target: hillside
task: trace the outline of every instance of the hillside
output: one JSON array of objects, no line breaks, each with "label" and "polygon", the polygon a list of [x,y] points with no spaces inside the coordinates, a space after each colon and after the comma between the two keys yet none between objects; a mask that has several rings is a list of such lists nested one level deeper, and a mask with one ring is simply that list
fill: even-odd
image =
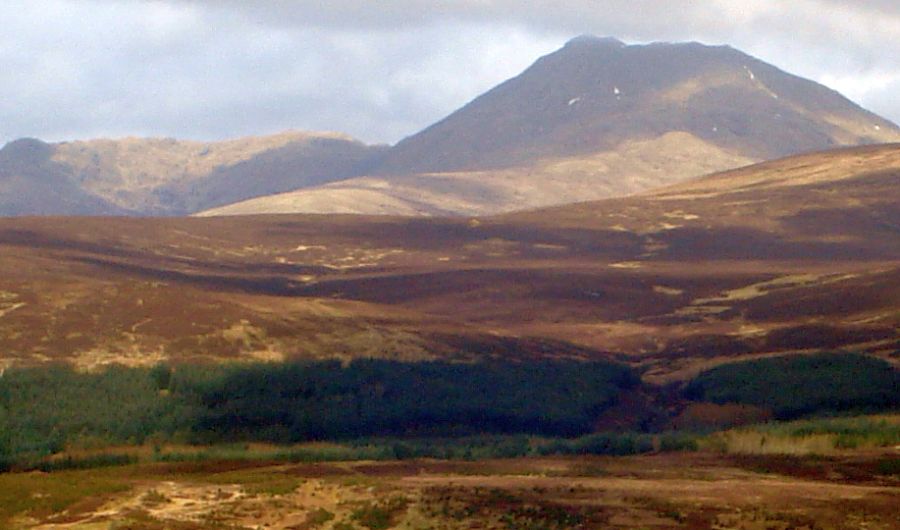
[{"label": "hillside", "polygon": [[0,151],[0,195],[6,199],[0,204],[0,215],[98,215],[121,214],[144,215],[179,215],[250,198],[319,184],[364,173],[383,148],[367,146],[347,137],[333,133],[288,132],[266,137],[252,137],[221,142],[200,142],[146,138],[106,139],[49,144],[35,140],[22,140],[10,143]]},{"label": "hillside", "polygon": [[111,362],[147,365],[161,360],[268,359],[372,356],[398,359],[543,358],[619,359],[643,368],[648,381],[682,379],[722,361],[768,354],[838,348],[870,352],[895,360],[900,346],[900,196],[900,145],[884,145],[807,154],[707,177],[648,194],[495,217],[440,219],[308,215],[170,219],[90,218],[23,218],[0,221],[0,345],[6,365],[65,359],[85,368]]},{"label": "hillside", "polygon": [[227,215],[261,213],[356,213],[422,215],[482,215],[628,195],[705,174],[779,157],[840,146],[900,141],[900,129],[822,85],[791,75],[728,46],[706,46],[699,43],[628,45],[613,39],[580,37],[537,62],[518,76],[506,81],[430,127],[399,142],[367,176],[330,185],[261,198],[209,211],[202,215]]},{"label": "hillside", "polygon": [[663,184],[713,172],[720,169],[750,164],[754,159],[723,151],[686,133],[670,132],[658,138],[624,143],[614,151],[599,153],[582,158],[574,157],[542,161],[534,167],[382,177],[367,176],[245,201],[201,212],[199,216],[262,214],[302,212],[309,213],[345,213],[391,215],[488,215],[544,206],[582,202],[586,200],[637,193]]}]

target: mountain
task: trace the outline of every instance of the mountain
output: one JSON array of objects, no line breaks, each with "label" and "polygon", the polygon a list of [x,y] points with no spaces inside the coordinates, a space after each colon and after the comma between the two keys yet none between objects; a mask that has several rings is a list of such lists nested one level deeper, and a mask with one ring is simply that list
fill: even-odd
[{"label": "mountain", "polygon": [[0,218],[0,364],[25,364],[64,360],[86,368],[113,362],[148,365],[166,359],[176,362],[192,360],[379,357],[403,359],[544,358],[613,358],[640,367],[648,381],[684,380],[706,367],[737,359],[831,348],[869,352],[897,363],[900,336],[900,144],[839,149],[796,156],[700,178],[638,195],[489,217],[465,218],[291,215],[203,218]]},{"label": "mountain", "polygon": [[518,76],[494,88],[436,124],[394,146],[376,170],[383,175],[479,170],[526,166],[539,160],[582,156],[612,150],[624,142],[659,137],[671,131],[685,132],[705,142],[759,161],[841,145],[898,140],[898,127],[864,110],[828,88],[787,73],[728,46],[707,46],[697,43],[675,44],[660,43],[630,46],[614,39],[582,37],[570,41],[560,50],[542,58]]},{"label": "mountain", "polygon": [[348,137],[334,133],[286,132],[278,135],[246,138],[221,142],[195,142],[170,139],[136,138],[66,142],[51,144],[29,139],[10,142],[0,153],[0,215],[54,214],[59,215],[96,215],[119,214],[144,215],[180,215],[258,196],[296,189],[365,173],[384,148],[365,145]]},{"label": "mountain", "polygon": [[699,43],[628,45],[611,38],[580,37],[541,59],[518,76],[499,85],[436,124],[396,144],[366,177],[251,201],[205,212],[209,215],[306,212],[329,213],[393,213],[435,215],[449,214],[480,215],[625,195],[684,180],[694,176],[784,156],[839,146],[900,141],[900,128],[858,106],[831,89],[787,73],[728,46],[706,46]]}]

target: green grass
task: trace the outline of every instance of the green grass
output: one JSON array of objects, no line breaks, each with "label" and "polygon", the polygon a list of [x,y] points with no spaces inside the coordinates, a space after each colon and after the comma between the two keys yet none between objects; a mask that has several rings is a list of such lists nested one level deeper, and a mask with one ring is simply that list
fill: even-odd
[{"label": "green grass", "polygon": [[327,523],[335,518],[334,514],[322,508],[319,508],[309,513],[305,522],[305,526],[312,528],[317,528]]},{"label": "green grass", "polygon": [[61,512],[81,501],[96,499],[130,490],[131,486],[126,479],[96,471],[88,472],[66,471],[44,475],[28,473],[10,473],[0,475],[0,528],[5,527],[13,517],[23,515],[41,517]]},{"label": "green grass", "polygon": [[472,461],[503,458],[516,458],[534,456],[591,454],[596,455],[631,455],[657,451],[697,451],[699,436],[689,433],[666,433],[659,435],[605,432],[574,438],[549,438],[514,435],[504,436],[481,436],[458,438],[430,438],[408,439],[389,438],[365,439],[347,443],[316,446],[256,448],[238,445],[205,448],[197,451],[160,452],[153,457],[156,462],[260,461],[302,463],[399,460],[429,458],[444,460],[465,460]]},{"label": "green grass", "polygon": [[859,417],[827,418],[770,423],[756,426],[749,428],[755,431],[783,437],[801,438],[818,435],[833,435],[836,448],[849,449],[861,447],[891,447],[900,444],[900,417],[879,417],[863,416]]}]

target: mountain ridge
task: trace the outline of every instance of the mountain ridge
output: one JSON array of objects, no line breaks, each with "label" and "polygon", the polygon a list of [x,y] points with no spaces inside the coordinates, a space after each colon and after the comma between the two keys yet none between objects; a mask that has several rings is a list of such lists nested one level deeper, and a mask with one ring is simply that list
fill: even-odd
[{"label": "mountain ridge", "polygon": [[639,193],[697,176],[779,157],[840,146],[900,141],[900,128],[826,87],[788,73],[729,46],[709,46],[699,43],[626,44],[611,37],[580,36],[423,130],[391,146],[369,146],[338,133],[292,132],[220,142],[199,142],[132,138],[51,144],[52,155],[29,169],[7,156],[0,161],[0,215],[88,213],[131,215],[229,215],[301,212],[424,215],[487,215]]}]

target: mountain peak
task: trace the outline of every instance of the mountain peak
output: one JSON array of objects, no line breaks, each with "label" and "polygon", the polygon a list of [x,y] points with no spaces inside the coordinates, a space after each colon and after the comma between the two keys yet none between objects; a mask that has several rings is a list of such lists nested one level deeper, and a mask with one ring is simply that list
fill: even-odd
[{"label": "mountain peak", "polygon": [[0,149],[0,161],[15,161],[20,164],[36,164],[48,158],[52,152],[52,146],[40,140],[33,138],[23,138],[11,141]]},{"label": "mountain peak", "polygon": [[566,48],[591,46],[596,47],[600,46],[607,47],[626,47],[625,43],[613,37],[600,37],[590,34],[583,34],[570,39],[565,45]]}]

